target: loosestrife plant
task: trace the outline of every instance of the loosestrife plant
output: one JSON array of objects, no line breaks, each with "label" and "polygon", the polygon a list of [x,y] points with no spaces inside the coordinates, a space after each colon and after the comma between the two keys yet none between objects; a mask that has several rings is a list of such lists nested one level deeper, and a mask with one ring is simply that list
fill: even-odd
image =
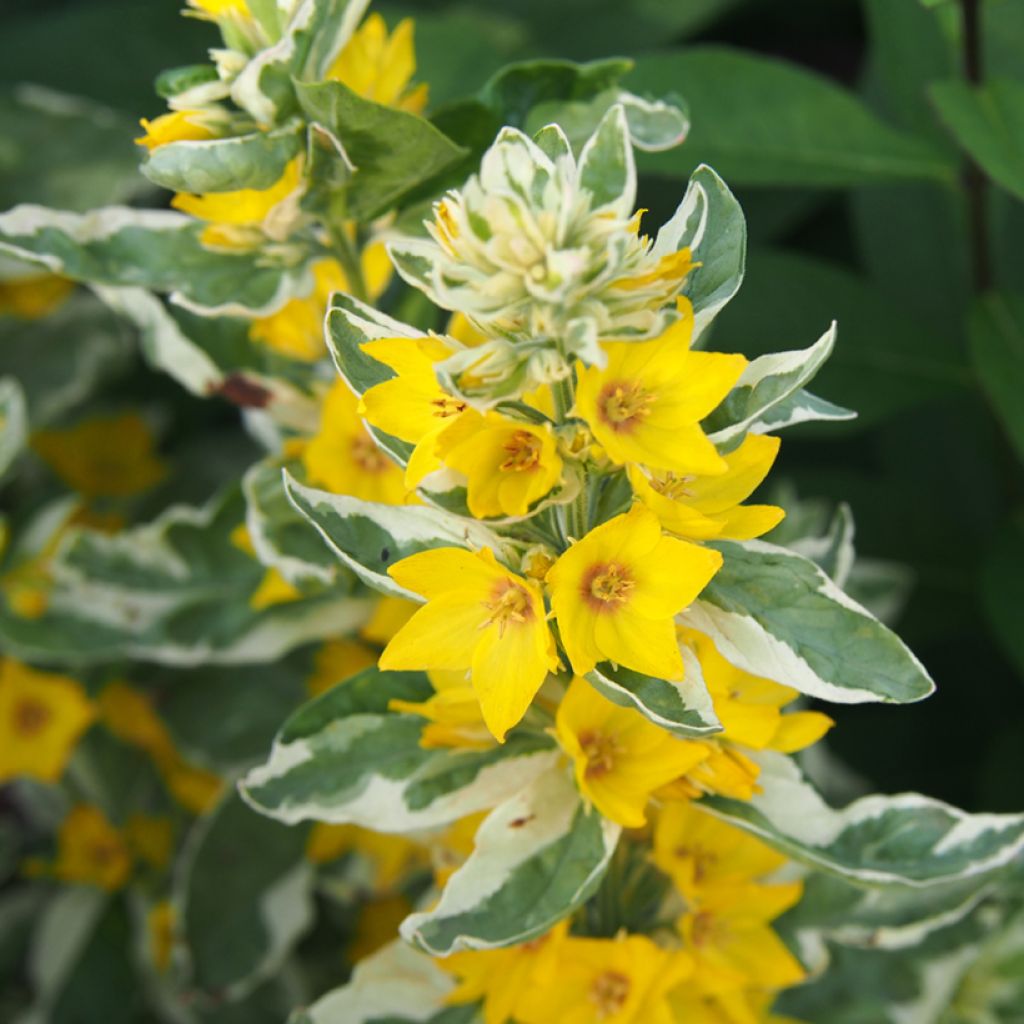
[{"label": "loosestrife plant", "polygon": [[[817,535],[794,499],[784,508],[750,499],[772,470],[784,428],[854,415],[806,390],[837,341],[834,324],[809,348],[745,359],[711,325],[743,280],[746,230],[738,201],[711,167],[699,166],[670,218],[656,229],[638,206],[634,150],[678,145],[688,120],[674,101],[635,97],[617,84],[628,62],[517,64],[427,121],[428,85],[416,83],[412,22],[392,28],[356,0],[190,0],[189,12],[221,32],[210,63],[166,72],[157,84],[170,109],[142,123],[143,173],[173,194],[172,210],[109,206],[82,214],[26,205],[0,215],[5,307],[24,318],[80,316],[103,305],[138,328],[142,358],[194,395],[240,406],[249,442],[205,505],[181,499],[190,485],[155,453],[152,413],[91,414],[87,400],[47,404],[12,378],[3,381],[3,465],[24,487],[33,515],[9,529],[1,574],[0,773],[37,833],[20,869],[41,909],[34,955],[47,959],[62,929],[86,936],[79,950],[129,929],[151,1011],[167,1021],[280,1020],[293,1008],[297,1024],[631,1022],[834,1021],[836,992],[856,991],[866,950],[880,950],[912,980],[883,1019],[926,1022],[969,995],[994,1019],[1023,993],[1005,965],[1022,946],[1012,887],[1024,844],[1024,817],[967,814],[923,795],[865,796],[836,811],[817,792],[833,769],[818,745],[834,721],[806,703],[917,702],[934,689],[925,669],[885,624],[860,602],[847,512]],[[85,952],[38,989],[33,1020],[57,1012],[91,968]],[[32,485],[27,444],[49,482]]]}]

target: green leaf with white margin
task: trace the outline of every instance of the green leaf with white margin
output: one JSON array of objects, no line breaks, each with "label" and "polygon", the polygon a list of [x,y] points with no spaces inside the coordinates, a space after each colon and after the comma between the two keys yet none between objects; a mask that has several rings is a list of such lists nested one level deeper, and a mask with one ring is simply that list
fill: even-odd
[{"label": "green leaf with white margin", "polygon": [[[454,978],[440,969],[431,958],[397,939],[358,962],[348,983],[325,994],[304,1012],[303,1024],[405,1024],[433,1024],[439,1013],[458,1014],[450,1019],[450,1024],[469,1024],[475,1014],[475,1007],[445,1007],[445,999],[455,986]],[[449,1024],[449,1018],[445,1017],[444,1024]]]},{"label": "green leaf with white margin", "polygon": [[[276,569],[290,582],[297,584],[310,579],[329,585],[334,582],[339,572],[338,560],[289,501],[283,485],[281,459],[269,457],[252,465],[242,478],[242,488],[246,501],[246,523],[253,546],[262,564]],[[301,473],[301,463],[296,460],[286,460],[285,467],[290,474]]]},{"label": "green leaf with white margin", "polygon": [[284,724],[265,763],[251,770],[239,786],[243,797],[258,811],[288,824],[309,820],[355,824],[382,832],[407,833],[438,827],[480,810],[492,808],[527,786],[537,776],[551,772],[558,758],[552,739],[545,733],[512,732],[504,744],[485,749],[423,748],[419,743],[425,720],[419,716],[387,711],[391,699],[421,702],[434,694],[424,673],[384,672],[370,667],[298,709]]},{"label": "green leaf with white margin", "polygon": [[0,481],[5,476],[25,447],[28,434],[28,417],[24,393],[18,381],[12,377],[0,378]]},{"label": "green leaf with white margin", "polygon": [[481,950],[517,944],[537,938],[574,911],[595,891],[614,851],[622,828],[585,807],[567,770],[548,770],[528,787],[495,809],[481,824],[476,834],[474,852],[449,879],[437,905],[430,911],[411,914],[401,925],[401,936],[431,955],[444,956],[460,950]]},{"label": "green leaf with white margin", "polygon": [[758,781],[763,790],[747,802],[713,795],[702,799],[700,807],[758,836],[792,858],[855,883],[874,886],[894,884],[922,888],[973,878],[979,886],[1024,854],[1024,814],[971,814],[915,792],[892,796],[872,795],[856,800],[839,812],[827,806],[789,757],[767,750],[752,755],[762,768]]},{"label": "green leaf with white margin", "polygon": [[360,627],[370,615],[372,600],[351,595],[339,586],[256,610],[249,601],[265,575],[265,567],[234,545],[230,535],[243,521],[245,510],[240,492],[233,488],[206,507],[171,506],[155,521],[111,535],[80,528],[69,531],[51,565],[55,580],[46,614],[33,620],[0,613],[0,638],[22,656],[47,661],[77,659],[88,661],[135,657],[170,665],[233,664],[274,660],[298,645]]},{"label": "green leaf with white margin", "polygon": [[624,108],[618,104],[611,107],[599,123],[594,133],[587,141],[580,156],[577,172],[579,186],[590,191],[594,209],[609,206],[620,217],[628,217],[632,212],[636,191],[636,171]]},{"label": "green leaf with white margin", "polygon": [[926,669],[896,635],[843,592],[817,565],[797,553],[760,541],[710,543],[724,555],[724,565],[681,619],[688,625],[710,635],[724,658],[743,670],[792,687],[807,695],[838,703],[859,703],[873,701],[900,703],[919,701],[935,690]]},{"label": "green leaf with white margin", "polygon": [[394,207],[404,195],[460,160],[467,152],[428,121],[414,114],[365,99],[340,82],[329,81],[296,85],[297,94],[304,113],[310,122],[321,125],[340,141],[355,171],[345,191],[347,214],[360,221],[368,221]]},{"label": "green leaf with white margin", "polygon": [[606,662],[587,675],[587,679],[595,689],[614,704],[638,711],[655,724],[682,738],[703,738],[722,731],[722,727],[715,713],[712,701],[705,684],[699,661],[688,647],[683,646],[681,650],[685,671],[683,681],[672,682],[649,676]]},{"label": "green leaf with white margin", "polygon": [[300,125],[294,125],[266,132],[257,132],[231,138],[170,142],[151,150],[141,166],[142,171],[153,183],[174,191],[192,193],[221,192],[245,189],[266,190],[280,180],[287,165],[302,149],[304,136]]},{"label": "green leaf with white margin", "polygon": [[306,267],[277,264],[264,252],[217,252],[203,247],[200,240],[203,223],[173,211],[106,207],[82,215],[31,205],[22,205],[0,215],[0,251],[67,277],[90,284],[123,287],[135,286],[170,293],[171,301],[199,312],[248,316],[268,315],[283,306],[293,294],[308,294],[313,284]]},{"label": "green leaf with white margin", "polygon": [[283,481],[289,499],[298,511],[314,525],[335,555],[369,586],[384,593],[416,600],[422,599],[399,586],[387,574],[387,567],[418,552],[443,547],[456,547],[474,550],[490,548],[500,560],[506,552],[505,542],[480,522],[464,519],[438,509],[424,506],[396,506],[380,504],[315,489],[301,484],[286,473]]},{"label": "green leaf with white margin", "polygon": [[819,536],[805,536],[786,545],[789,549],[809,559],[819,566],[838,587],[844,588],[853,568],[855,559],[854,538],[855,528],[851,508],[846,502],[838,503],[825,532]]},{"label": "green leaf with white margin", "polygon": [[694,340],[699,339],[719,311],[738,291],[744,275],[747,236],[745,219],[741,207],[730,190],[716,172],[705,164],[694,170],[683,198],[672,218],[659,229],[652,251],[654,255],[665,256],[689,246],[694,260],[700,263],[687,277],[683,291],[694,306]]},{"label": "green leaf with white margin", "polygon": [[287,828],[252,811],[234,791],[229,789],[224,799],[194,825],[176,874],[172,903],[176,906],[191,965],[193,985],[222,999],[238,999],[275,972],[291,949],[314,922],[313,869],[305,857],[307,828]]},{"label": "green leaf with white margin", "polygon": [[851,419],[855,414],[814,397],[802,390],[813,378],[832,353],[835,344],[837,327],[834,322],[816,343],[807,349],[767,354],[754,359],[749,363],[733,388],[718,407],[701,424],[717,446],[737,445],[748,432],[765,433],[797,422],[821,418],[814,413],[819,402],[825,406],[823,419]]}]

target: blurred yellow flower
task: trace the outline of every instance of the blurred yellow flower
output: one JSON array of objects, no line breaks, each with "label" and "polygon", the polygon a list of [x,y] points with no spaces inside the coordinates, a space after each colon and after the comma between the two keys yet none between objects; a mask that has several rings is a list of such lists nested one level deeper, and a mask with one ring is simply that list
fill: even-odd
[{"label": "blurred yellow flower", "polygon": [[0,280],[0,315],[9,315],[24,319],[37,319],[49,314],[57,308],[68,298],[75,288],[75,282],[59,276],[50,274],[38,274],[29,276]]},{"label": "blurred yellow flower", "polygon": [[343,639],[327,641],[318,648],[313,658],[313,670],[306,680],[307,691],[311,697],[318,696],[364,669],[375,665],[377,661],[377,653],[357,640]]},{"label": "blurred yellow flower", "polygon": [[72,808],[63,821],[58,832],[57,858],[48,866],[38,861],[30,861],[27,867],[31,875],[49,875],[63,882],[90,885],[109,891],[120,889],[128,881],[132,866],[131,854],[120,833],[97,806],[80,804]]}]

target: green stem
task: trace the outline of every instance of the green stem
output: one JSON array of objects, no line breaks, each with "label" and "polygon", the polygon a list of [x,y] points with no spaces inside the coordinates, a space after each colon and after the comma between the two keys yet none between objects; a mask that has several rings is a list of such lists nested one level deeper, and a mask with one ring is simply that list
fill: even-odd
[{"label": "green stem", "polygon": [[556,382],[552,386],[556,422],[562,425],[569,417],[569,413],[574,404],[574,394],[571,379],[567,378]]},{"label": "green stem", "polygon": [[328,230],[336,256],[347,278],[351,295],[363,302],[370,301],[359,254],[355,245],[348,237],[344,230],[331,227]]},{"label": "green stem", "polygon": [[566,531],[569,537],[577,541],[583,538],[589,530],[589,498],[587,481],[583,480],[579,491],[572,501],[566,506]]}]

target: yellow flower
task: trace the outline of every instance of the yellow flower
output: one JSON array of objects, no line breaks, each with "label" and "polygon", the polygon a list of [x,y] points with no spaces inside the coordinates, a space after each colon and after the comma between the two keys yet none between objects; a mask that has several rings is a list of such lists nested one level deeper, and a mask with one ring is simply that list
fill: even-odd
[{"label": "yellow flower", "polygon": [[146,928],[149,954],[158,972],[165,973],[171,964],[175,935],[175,914],[173,906],[169,900],[163,900],[151,906],[146,917]]},{"label": "yellow flower", "polygon": [[123,831],[126,842],[136,856],[158,870],[168,866],[173,851],[174,835],[173,824],[169,818],[136,814],[132,814],[126,819]]},{"label": "yellow flower", "polygon": [[557,620],[561,639],[575,673],[584,675],[605,660],[657,677],[672,680],[682,679],[683,666],[672,617],[693,601],[720,567],[723,559],[718,552],[663,535],[656,516],[640,504],[596,528],[562,555],[546,576],[551,588],[551,605]]},{"label": "yellow flower", "polygon": [[343,639],[324,642],[315,654],[313,661],[313,671],[306,681],[307,691],[311,697],[318,696],[364,669],[376,664],[378,654],[356,640]]},{"label": "yellow flower", "polygon": [[72,808],[62,823],[58,833],[58,854],[48,872],[63,882],[92,885],[108,891],[116,891],[128,881],[132,864],[131,855],[119,832],[108,820],[99,808],[91,805],[81,804]]},{"label": "yellow flower", "polygon": [[[303,596],[301,591],[284,577],[277,568],[267,568],[260,582],[250,596],[248,603],[250,608],[256,612],[276,605],[300,600]],[[230,534],[231,543],[254,559],[258,557],[247,526],[243,521]]]},{"label": "yellow flower", "polygon": [[139,121],[146,134],[135,139],[136,143],[144,146],[150,151],[168,143],[183,141],[204,141],[217,138],[220,133],[214,129],[221,118],[207,110],[178,110],[159,116],[151,121],[144,118]]},{"label": "yellow flower", "polygon": [[662,949],[646,936],[621,934],[613,939],[568,938],[560,946],[554,968],[547,984],[532,986],[524,995],[518,1007],[516,1020],[522,1024],[650,1024],[672,1024],[676,1021],[668,1002],[668,993],[693,973],[693,962],[687,953]]},{"label": "yellow flower", "polygon": [[434,695],[424,702],[415,702],[393,699],[389,703],[389,710],[420,715],[429,720],[421,735],[420,744],[423,748],[456,747],[475,749],[486,749],[493,746],[494,740],[483,718],[479,700],[476,693],[462,672],[433,671],[428,674],[435,691]]},{"label": "yellow flower", "polygon": [[617,464],[634,463],[679,474],[711,475],[726,472],[727,466],[699,424],[721,401],[740,376],[747,362],[743,356],[690,350],[692,316],[686,316],[672,324],[662,336],[650,342],[621,342],[605,344],[606,368],[577,366],[576,411],[587,423],[611,460]]},{"label": "yellow flower", "polygon": [[641,827],[646,821],[645,808],[653,792],[693,769],[708,754],[700,744],[678,739],[634,710],[617,706],[601,696],[584,680],[577,677],[572,682],[558,709],[556,720],[556,732],[559,743],[572,760],[577,784],[581,792],[605,817],[626,827]]},{"label": "yellow flower", "polygon": [[167,473],[167,466],[155,454],[153,437],[144,419],[135,412],[94,418],[69,428],[40,430],[32,436],[32,448],[68,487],[87,497],[130,497],[146,491],[161,481]]},{"label": "yellow flower", "polygon": [[799,901],[804,887],[800,882],[764,885],[749,882],[742,884],[730,881],[704,887],[678,923],[686,948],[693,956],[696,966],[695,974],[708,991],[717,992],[754,987],[769,989],[783,988],[801,981],[805,975],[803,968],[769,926],[770,922]]},{"label": "yellow flower", "polygon": [[784,510],[775,506],[739,504],[763,481],[774,461],[780,445],[779,438],[749,434],[738,448],[722,457],[727,467],[724,473],[712,476],[680,475],[666,471],[646,472],[634,464],[627,469],[635,495],[657,515],[664,528],[675,535],[697,540],[715,538],[744,540],[760,536],[776,526],[785,515]]},{"label": "yellow flower", "polygon": [[404,598],[387,595],[378,598],[370,618],[362,628],[359,634],[367,641],[383,645],[387,643],[409,619],[419,606],[417,602]]},{"label": "yellow flower", "polygon": [[499,741],[521,719],[548,672],[558,668],[557,650],[546,622],[542,594],[536,585],[500,566],[488,548],[475,553],[453,548],[439,548],[412,555],[389,568],[389,575],[401,586],[424,597],[427,601],[394,636],[380,657],[381,669],[421,669],[468,670],[488,728]]},{"label": "yellow flower", "polygon": [[24,319],[36,319],[44,316],[55,310],[68,298],[75,288],[75,282],[56,275],[43,274],[4,280],[0,280],[0,315],[9,315]]},{"label": "yellow flower", "polygon": [[188,764],[176,749],[169,731],[153,710],[150,700],[124,683],[116,682],[106,686],[99,696],[99,707],[102,720],[107,729],[124,742],[140,748],[150,756],[173,798],[184,807],[196,814],[204,813],[217,800],[223,789],[223,782],[212,773]]},{"label": "yellow flower", "polygon": [[477,518],[500,516],[525,516],[533,503],[548,493],[560,480],[563,463],[557,452],[555,438],[549,426],[513,420],[491,410],[482,416],[474,410],[468,410],[439,436],[436,453],[446,466],[466,476],[468,484],[467,502],[470,513]]},{"label": "yellow flower", "polygon": [[347,43],[326,75],[326,79],[339,81],[361,96],[387,106],[396,107],[414,113],[421,113],[427,102],[427,88],[425,84],[410,88],[409,83],[416,69],[413,35],[414,31],[413,20],[406,18],[401,21],[389,37],[383,17],[374,12],[364,22]]},{"label": "yellow flower", "polygon": [[401,468],[379,448],[362,423],[357,412],[358,400],[344,381],[338,380],[333,384],[322,405],[320,427],[303,452],[303,463],[311,481],[334,492],[380,503],[398,505],[416,498],[405,485]]},{"label": "yellow flower", "polygon": [[475,837],[480,825],[487,815],[488,811],[481,811],[458,819],[440,832],[431,834],[425,840],[428,845],[431,863],[434,871],[434,885],[439,890],[443,888],[452,874],[462,866],[475,849]]},{"label": "yellow flower", "polygon": [[52,783],[59,780],[78,740],[95,718],[95,709],[79,683],[65,676],[37,671],[9,658],[4,658],[0,663],[0,784],[16,776],[28,776]]},{"label": "yellow flower", "polygon": [[364,343],[361,347],[368,355],[390,367],[398,375],[367,390],[360,401],[359,412],[375,427],[416,446],[406,470],[406,485],[413,488],[428,474],[442,466],[435,452],[438,438],[467,408],[466,403],[448,394],[438,384],[434,371],[434,364],[452,354],[454,349],[440,338],[431,336],[418,338],[386,338]]},{"label": "yellow flower", "polygon": [[435,961],[441,969],[457,977],[460,983],[445,997],[449,1004],[473,1003],[483,999],[483,1024],[505,1024],[512,1019],[520,1020],[520,1010],[532,991],[549,992],[557,981],[555,973],[559,958],[559,951],[568,934],[568,920],[560,923],[547,933],[530,942],[505,948],[457,953]]},{"label": "yellow flower", "polygon": [[654,832],[653,861],[658,868],[671,877],[677,889],[687,897],[693,897],[703,886],[729,883],[742,883],[760,878],[778,869],[786,863],[786,858],[764,843],[740,829],[722,822],[690,803],[669,803],[660,810]]},{"label": "yellow flower", "polygon": [[789,1017],[781,1017],[770,1012],[770,1007],[777,993],[756,989],[734,989],[726,991],[708,991],[699,974],[670,994],[669,1000],[677,1021],[683,1021],[687,1024],[802,1024]]},{"label": "yellow flower", "polygon": [[424,865],[427,855],[422,847],[403,836],[379,833],[350,824],[330,824],[318,822],[310,832],[306,848],[306,859],[315,864],[329,863],[351,852],[359,854],[371,869],[371,889],[377,893],[384,893],[393,889],[411,869]]},{"label": "yellow flower", "polygon": [[361,904],[356,919],[355,930],[347,952],[350,962],[356,963],[369,956],[396,938],[400,924],[414,909],[408,897],[399,893],[391,893],[386,895],[375,897]]}]

